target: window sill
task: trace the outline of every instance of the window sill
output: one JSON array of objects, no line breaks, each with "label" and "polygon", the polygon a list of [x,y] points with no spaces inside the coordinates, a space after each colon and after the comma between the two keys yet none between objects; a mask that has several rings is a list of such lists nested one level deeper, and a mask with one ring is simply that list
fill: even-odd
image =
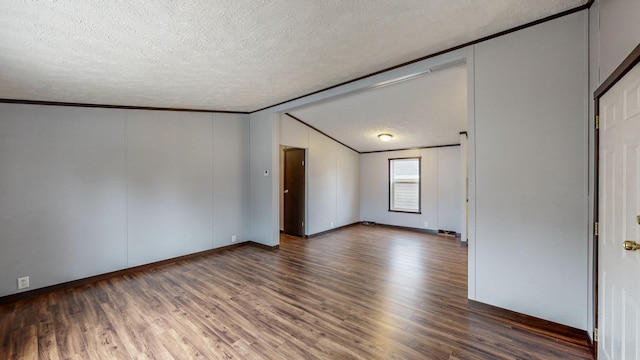
[{"label": "window sill", "polygon": [[421,212],[419,211],[407,211],[397,210],[393,210],[389,209],[388,212],[404,213],[411,214],[421,214]]}]

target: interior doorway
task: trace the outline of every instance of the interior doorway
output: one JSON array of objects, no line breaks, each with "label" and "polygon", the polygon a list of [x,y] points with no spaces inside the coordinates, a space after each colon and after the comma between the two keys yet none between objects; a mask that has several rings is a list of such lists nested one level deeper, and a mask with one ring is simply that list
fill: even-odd
[{"label": "interior doorway", "polygon": [[283,173],[283,205],[282,224],[284,233],[290,235],[301,237],[305,236],[305,211],[306,175],[305,166],[306,150],[301,148],[283,148],[283,165],[284,169]]},{"label": "interior doorway", "polygon": [[594,183],[595,203],[594,259],[595,283],[594,302],[595,306],[597,357],[601,359],[640,359],[640,283],[635,275],[640,273],[640,205],[640,140],[638,136],[640,132],[640,44],[627,58],[595,92],[596,129],[595,134],[595,179]]}]

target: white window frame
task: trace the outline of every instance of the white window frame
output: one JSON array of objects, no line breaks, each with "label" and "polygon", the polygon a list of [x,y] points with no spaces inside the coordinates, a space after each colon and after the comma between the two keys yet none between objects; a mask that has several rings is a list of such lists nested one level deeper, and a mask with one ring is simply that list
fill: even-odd
[{"label": "white window frame", "polygon": [[[421,173],[421,157],[406,157],[404,158],[392,158],[388,159],[389,169],[388,168],[389,184],[388,211],[393,212],[401,212],[406,213],[421,214],[421,182],[422,178]],[[402,183],[401,182],[408,183],[406,182],[417,183],[418,185],[417,201],[418,205],[417,209],[403,208],[396,206],[395,202],[394,185],[396,183]],[[393,172],[394,168],[394,162],[404,160],[417,160],[418,164],[418,179],[396,179]]]}]

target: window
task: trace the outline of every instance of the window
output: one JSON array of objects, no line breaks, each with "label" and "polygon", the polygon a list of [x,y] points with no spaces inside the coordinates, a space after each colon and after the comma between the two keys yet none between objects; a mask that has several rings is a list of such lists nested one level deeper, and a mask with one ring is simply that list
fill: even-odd
[{"label": "window", "polygon": [[389,177],[390,181],[389,202],[389,211],[420,213],[420,157],[412,158],[389,159]]}]

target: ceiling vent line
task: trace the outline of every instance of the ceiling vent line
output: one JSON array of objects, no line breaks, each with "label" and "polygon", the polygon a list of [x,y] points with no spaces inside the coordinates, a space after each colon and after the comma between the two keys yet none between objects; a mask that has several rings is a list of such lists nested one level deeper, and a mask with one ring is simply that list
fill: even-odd
[{"label": "ceiling vent line", "polygon": [[442,70],[454,67],[459,65],[466,64],[466,59],[460,59],[446,63],[431,67],[418,72],[413,73],[408,75],[401,76],[397,78],[380,82],[368,87],[365,87],[361,89],[355,90],[352,92],[344,93],[349,95],[360,91],[364,91],[374,89],[381,88],[386,86],[398,84],[406,81],[411,80]]},{"label": "ceiling vent line", "polygon": [[372,90],[379,89],[387,86],[399,84],[403,82],[419,78],[426,75],[439,71],[455,67],[461,65],[466,64],[466,59],[458,59],[442,64],[430,67],[417,72],[382,81],[362,88],[355,89],[331,96],[329,96],[319,100],[288,109],[288,111],[294,111],[299,108],[331,101],[340,98],[355,95]]}]

